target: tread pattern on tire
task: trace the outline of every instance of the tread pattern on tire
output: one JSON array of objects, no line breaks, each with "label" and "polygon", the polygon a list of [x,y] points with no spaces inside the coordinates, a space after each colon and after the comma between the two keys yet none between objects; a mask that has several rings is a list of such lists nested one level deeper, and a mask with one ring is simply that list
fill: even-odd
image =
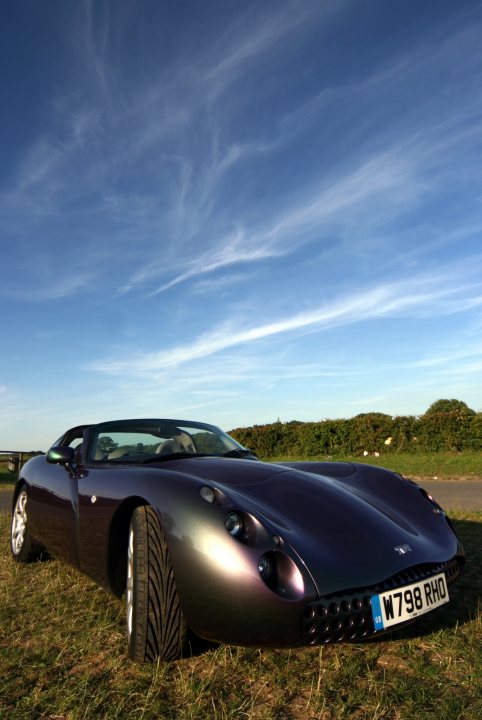
[{"label": "tread pattern on tire", "polygon": [[180,604],[166,541],[156,513],[150,505],[136,508],[133,516],[134,540],[134,613],[132,631],[129,646],[130,657],[139,662],[153,662],[158,658],[162,660],[172,660],[180,658],[187,649],[187,629]]}]

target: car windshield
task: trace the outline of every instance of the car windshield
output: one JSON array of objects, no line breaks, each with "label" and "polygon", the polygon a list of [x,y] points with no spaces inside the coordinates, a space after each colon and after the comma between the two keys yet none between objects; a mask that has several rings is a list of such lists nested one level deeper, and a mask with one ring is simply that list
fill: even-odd
[{"label": "car windshield", "polygon": [[172,458],[208,455],[217,456],[240,456],[249,452],[232,438],[217,427],[202,423],[177,420],[126,420],[100,424],[91,428],[91,438],[89,450],[89,461],[94,462],[133,462],[137,463],[163,461]]}]

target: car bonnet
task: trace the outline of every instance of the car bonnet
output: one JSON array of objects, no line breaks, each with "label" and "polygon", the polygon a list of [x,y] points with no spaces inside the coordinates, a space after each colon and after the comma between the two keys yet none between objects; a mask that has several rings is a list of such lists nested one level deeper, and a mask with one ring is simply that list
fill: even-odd
[{"label": "car bonnet", "polygon": [[[415,485],[393,476],[394,487],[393,498],[368,492],[351,480],[347,485],[342,478],[338,479],[273,465],[271,474],[263,477],[263,481],[245,482],[241,485],[224,485],[224,489],[240,506],[268,523],[293,549],[311,574],[321,595],[343,589],[365,587],[386,579],[406,568],[428,562],[445,562],[459,551],[459,545],[443,514],[437,514]],[[397,550],[402,545],[410,549],[401,556]]]}]

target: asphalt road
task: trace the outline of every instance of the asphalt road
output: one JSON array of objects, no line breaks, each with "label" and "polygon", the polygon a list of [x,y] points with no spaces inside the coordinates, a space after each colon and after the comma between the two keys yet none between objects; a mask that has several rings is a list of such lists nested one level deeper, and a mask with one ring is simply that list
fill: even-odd
[{"label": "asphalt road", "polygon": [[482,510],[482,480],[455,481],[447,480],[425,480],[419,483],[426,491],[430,493],[439,504],[446,510],[460,510],[465,511],[478,510]]},{"label": "asphalt road", "polygon": [[[441,506],[448,511],[459,510],[466,511],[477,510],[482,511],[482,480],[455,481],[447,480],[423,480],[420,484],[432,495]],[[11,501],[12,491],[4,489],[0,487],[0,512],[10,513],[11,509]]]}]

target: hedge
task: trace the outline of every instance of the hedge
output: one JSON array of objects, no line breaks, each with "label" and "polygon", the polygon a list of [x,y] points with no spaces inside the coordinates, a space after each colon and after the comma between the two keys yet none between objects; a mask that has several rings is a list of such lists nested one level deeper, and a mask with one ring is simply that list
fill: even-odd
[{"label": "hedge", "polygon": [[350,419],[327,420],[316,422],[280,422],[235,429],[229,432],[238,442],[254,451],[261,457],[270,457],[286,455],[295,455],[309,458],[321,455],[355,455],[378,452],[389,453],[400,451],[409,452],[482,450],[482,413],[457,411],[453,412],[429,413],[419,417],[411,416],[394,417],[380,413],[362,414]]}]

